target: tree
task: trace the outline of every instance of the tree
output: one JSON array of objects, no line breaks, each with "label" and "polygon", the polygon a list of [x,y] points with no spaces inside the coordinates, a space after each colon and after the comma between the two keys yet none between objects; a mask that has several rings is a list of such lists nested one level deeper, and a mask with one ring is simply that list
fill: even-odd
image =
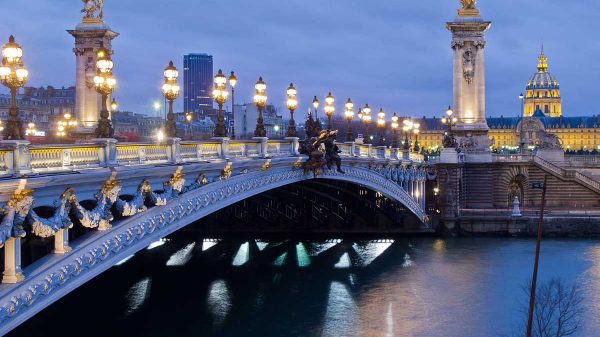
[{"label": "tree", "polygon": [[[533,319],[532,337],[563,337],[575,335],[581,324],[581,317],[583,313],[582,303],[583,299],[579,285],[575,284],[569,287],[565,286],[564,282],[557,278],[554,278],[547,282],[539,285],[536,290],[536,294]],[[523,306],[523,311],[525,318],[525,323],[527,320],[529,300]],[[522,288],[527,295],[528,300],[531,288],[530,283]],[[525,326],[520,336],[526,336]]]}]

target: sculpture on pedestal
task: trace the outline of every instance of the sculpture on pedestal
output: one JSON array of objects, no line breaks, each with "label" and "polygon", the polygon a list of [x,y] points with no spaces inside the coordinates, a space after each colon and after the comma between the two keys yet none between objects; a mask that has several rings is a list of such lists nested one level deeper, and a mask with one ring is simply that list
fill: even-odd
[{"label": "sculpture on pedestal", "polygon": [[102,19],[103,17],[103,0],[82,0],[83,4],[84,2],[84,7],[80,12],[84,14],[84,19]]},{"label": "sculpture on pedestal", "polygon": [[461,3],[463,7],[463,9],[473,9],[477,8],[475,6],[477,2],[477,0],[460,0]]}]

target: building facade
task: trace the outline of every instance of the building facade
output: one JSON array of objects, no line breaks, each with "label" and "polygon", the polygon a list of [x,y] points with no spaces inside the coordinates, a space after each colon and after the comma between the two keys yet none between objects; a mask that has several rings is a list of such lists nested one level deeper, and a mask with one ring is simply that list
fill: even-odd
[{"label": "building facade", "polygon": [[[489,128],[488,135],[492,142],[491,149],[498,151],[517,151],[522,145],[532,150],[536,147],[539,140],[536,134],[541,131],[553,134],[559,139],[562,147],[565,151],[600,151],[600,115],[569,117],[562,116],[562,99],[558,81],[548,70],[548,59],[542,48],[538,61],[537,70],[527,83],[525,94],[523,98],[523,117],[490,117],[486,118]],[[423,149],[434,152],[441,148],[446,129],[439,118],[423,118],[419,120],[422,129],[418,139]]]},{"label": "building facade", "polygon": [[184,112],[192,112],[196,114],[203,114],[203,111],[212,109],[213,105],[213,100],[211,95],[213,82],[213,56],[203,53],[197,53],[184,55],[184,86],[183,90],[184,100]]}]

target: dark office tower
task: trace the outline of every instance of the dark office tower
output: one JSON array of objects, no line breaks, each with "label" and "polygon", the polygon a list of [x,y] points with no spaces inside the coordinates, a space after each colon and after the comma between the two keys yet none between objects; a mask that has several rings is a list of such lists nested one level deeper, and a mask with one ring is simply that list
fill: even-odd
[{"label": "dark office tower", "polygon": [[203,110],[208,112],[213,106],[213,101],[211,96],[213,77],[213,59],[212,55],[201,53],[195,54],[184,55],[184,112],[193,112],[197,114],[203,114]]}]

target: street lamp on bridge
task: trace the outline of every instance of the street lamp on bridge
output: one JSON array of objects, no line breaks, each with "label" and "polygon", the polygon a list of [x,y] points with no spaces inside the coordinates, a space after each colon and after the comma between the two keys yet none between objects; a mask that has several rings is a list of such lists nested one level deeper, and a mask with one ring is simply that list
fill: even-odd
[{"label": "street lamp on bridge", "polygon": [[287,89],[287,97],[286,105],[290,112],[290,117],[289,126],[285,137],[297,137],[297,133],[295,125],[294,117],[293,115],[298,106],[297,91],[291,82],[290,85]]},{"label": "street lamp on bridge", "polygon": [[407,119],[403,120],[403,130],[405,134],[405,138],[403,146],[404,151],[410,151],[411,147],[411,141],[409,140],[409,136],[411,132],[413,129],[414,124],[410,119]]},{"label": "street lamp on bridge", "polygon": [[[363,137],[363,143],[366,144],[371,144],[371,141],[369,133],[369,129],[370,123],[372,119],[371,115],[371,111],[372,111],[368,103],[361,109],[362,113],[362,118],[363,122],[365,125],[365,133]],[[360,116],[359,114],[359,118],[361,118]]]},{"label": "street lamp on bridge", "polygon": [[452,127],[457,124],[458,120],[454,115],[452,108],[449,106],[446,112],[446,116],[442,117],[441,122],[447,126],[447,131],[444,137],[443,144],[445,148],[452,148],[456,147],[456,141],[452,133]]},{"label": "street lamp on bridge", "polygon": [[167,114],[167,118],[165,130],[166,132],[166,136],[171,138],[176,137],[176,125],[175,116],[173,110],[173,101],[179,96],[180,88],[177,82],[178,76],[178,72],[172,61],[170,61],[168,66],[164,69],[164,82],[162,89],[163,94],[169,105],[169,109]]},{"label": "street lamp on bridge", "polygon": [[114,130],[110,120],[110,116],[107,105],[108,97],[114,90],[117,82],[113,76],[112,70],[114,65],[109,53],[106,49],[100,48],[97,53],[97,61],[96,63],[97,73],[94,79],[95,89],[101,96],[102,106],[98,123],[95,133],[97,138],[112,138],[114,135]]},{"label": "street lamp on bridge", "polygon": [[413,149],[415,153],[420,151],[420,146],[418,140],[418,136],[420,132],[420,123],[414,123],[413,126],[413,132],[415,136],[415,140]]},{"label": "street lamp on bridge", "polygon": [[63,138],[61,137],[66,137],[73,128],[77,126],[77,122],[73,120],[72,119],[72,115],[69,113],[65,113],[63,116],[63,120],[59,121],[57,125],[57,136]]},{"label": "street lamp on bridge", "polygon": [[354,138],[351,125],[354,115],[354,105],[351,99],[349,97],[347,101],[345,104],[345,117],[348,123],[346,137],[345,137],[347,142],[351,142],[354,141]]},{"label": "street lamp on bridge", "polygon": [[113,98],[111,104],[111,111],[114,112],[118,109],[118,104],[114,97]]},{"label": "street lamp on bridge", "polygon": [[392,142],[391,147],[397,149],[398,147],[398,143],[397,130],[399,126],[399,118],[395,112],[394,112],[392,117],[391,118],[392,139]]},{"label": "street lamp on bridge", "polygon": [[235,139],[235,128],[234,124],[235,118],[234,109],[235,111],[234,97],[235,91],[235,87],[238,81],[233,71],[231,71],[231,73],[228,79],[231,89],[231,104],[232,110],[231,108],[232,117],[231,138],[231,139]]},{"label": "street lamp on bridge", "polygon": [[327,131],[328,130],[329,132],[332,128],[332,118],[334,114],[335,110],[335,108],[334,104],[335,100],[330,91],[327,96],[325,98],[325,104],[324,111],[328,119]]},{"label": "street lamp on bridge", "polygon": [[223,73],[221,69],[219,69],[217,74],[214,78],[213,97],[218,106],[217,119],[217,123],[213,133],[214,137],[227,137],[227,130],[225,126],[225,119],[223,115],[222,109],[225,102],[227,101],[229,93],[226,87],[227,80]]},{"label": "street lamp on bridge", "polygon": [[254,101],[257,107],[258,111],[258,115],[256,127],[254,133],[254,137],[266,137],[266,130],[264,126],[263,119],[263,109],[265,108],[267,101],[266,91],[267,87],[266,83],[263,80],[261,76],[255,85],[255,90]]},{"label": "street lamp on bridge", "polygon": [[377,125],[379,136],[379,146],[385,146],[385,140],[384,135],[386,124],[385,117],[385,113],[384,111],[381,107],[378,113],[378,115]]},{"label": "street lamp on bridge", "polygon": [[8,43],[3,46],[2,51],[2,64],[0,67],[0,80],[2,84],[10,89],[11,97],[11,104],[9,110],[7,125],[4,131],[4,139],[11,140],[23,140],[25,137],[22,122],[19,115],[19,110],[17,104],[17,90],[26,84],[28,76],[28,70],[24,68],[22,60],[23,52],[19,44],[15,42],[14,36],[10,35]]}]

